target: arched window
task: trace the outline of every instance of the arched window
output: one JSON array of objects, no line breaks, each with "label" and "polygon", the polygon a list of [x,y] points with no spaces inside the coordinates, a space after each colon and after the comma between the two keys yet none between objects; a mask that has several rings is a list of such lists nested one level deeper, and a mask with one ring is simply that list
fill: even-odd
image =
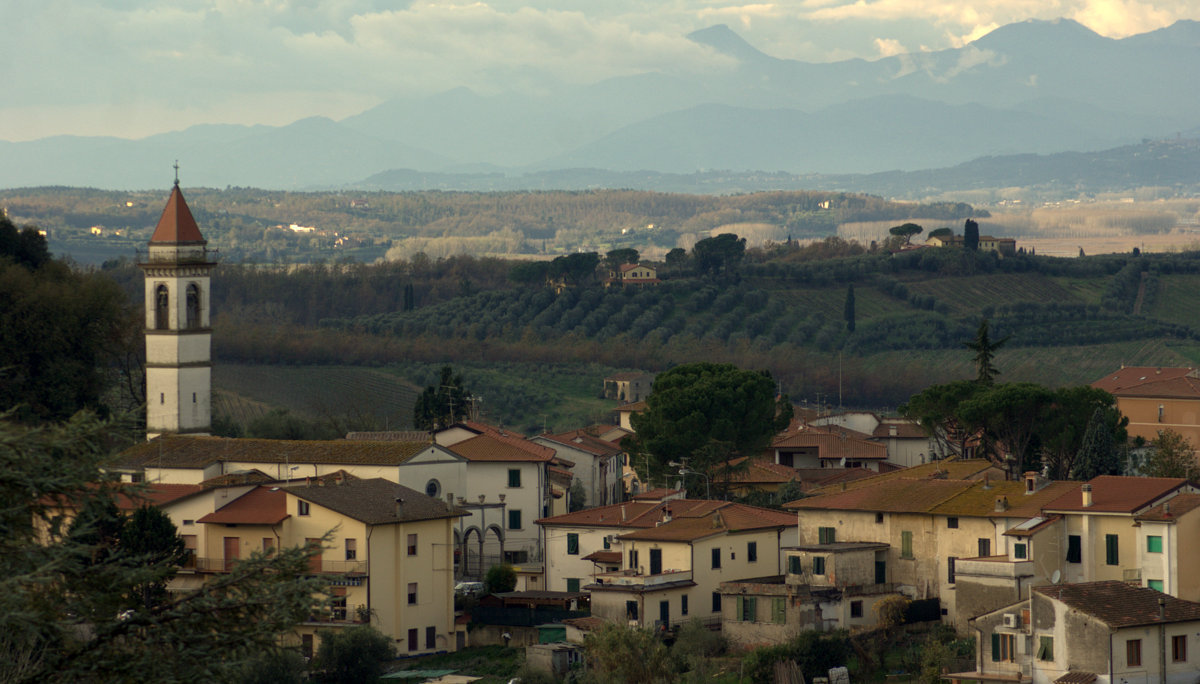
[{"label": "arched window", "polygon": [[427,495],[433,498],[439,498],[441,494],[441,489],[440,484],[437,479],[431,479],[427,484],[425,490]]},{"label": "arched window", "polygon": [[159,284],[155,291],[155,329],[162,330],[169,329],[169,296],[167,284]]},{"label": "arched window", "polygon": [[200,291],[198,285],[194,283],[188,285],[186,292],[186,328],[192,329],[201,327],[200,318]]}]

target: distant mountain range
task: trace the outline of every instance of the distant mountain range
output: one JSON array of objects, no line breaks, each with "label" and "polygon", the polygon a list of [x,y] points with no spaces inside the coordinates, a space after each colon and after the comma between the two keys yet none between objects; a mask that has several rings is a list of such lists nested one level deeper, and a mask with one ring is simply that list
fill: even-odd
[{"label": "distant mountain range", "polygon": [[[206,125],[138,140],[63,136],[22,143],[0,142],[0,187],[63,185],[134,189],[165,186],[173,159],[180,159],[186,185],[243,186],[286,189],[371,188],[395,184],[433,188],[456,183],[563,187],[581,176],[561,169],[596,169],[591,178],[707,174],[720,169],[744,179],[868,174],[881,187],[900,187],[921,169],[952,168],[975,159],[1106,150],[1196,131],[1200,123],[1200,89],[1192,86],[1200,56],[1200,22],[1182,21],[1164,29],[1119,40],[1103,37],[1070,20],[1024,22],[1003,27],[961,48],[878,59],[816,64],[774,58],[759,51],[723,24],[695,32],[688,38],[731,59],[732,69],[700,76],[647,73],[581,86],[548,86],[537,95],[514,93],[484,96],[460,87],[431,97],[395,99],[341,121],[313,117],[283,127]],[[961,174],[924,172],[927,181],[958,182]],[[1001,185],[1020,185],[1020,178],[996,178]],[[1140,174],[1126,174],[1130,183],[1142,183]],[[1191,157],[1193,178],[1200,169]],[[1023,157],[1036,167],[1039,157]]]}]

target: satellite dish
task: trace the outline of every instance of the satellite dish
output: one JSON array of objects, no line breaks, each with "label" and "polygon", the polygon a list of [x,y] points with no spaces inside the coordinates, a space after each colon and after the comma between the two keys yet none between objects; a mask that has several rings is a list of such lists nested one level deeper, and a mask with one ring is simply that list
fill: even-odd
[{"label": "satellite dish", "polygon": [[1061,580],[1061,571],[1056,569],[1053,573],[1051,579],[1051,583],[1057,585]]}]

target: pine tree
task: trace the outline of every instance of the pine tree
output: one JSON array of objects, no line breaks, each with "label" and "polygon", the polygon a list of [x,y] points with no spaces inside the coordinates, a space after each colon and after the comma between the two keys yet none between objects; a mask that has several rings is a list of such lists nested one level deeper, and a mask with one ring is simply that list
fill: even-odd
[{"label": "pine tree", "polygon": [[1080,449],[1072,465],[1070,476],[1072,480],[1089,480],[1099,475],[1119,475],[1123,471],[1119,454],[1114,440],[1111,426],[1104,411],[1097,407],[1089,420]]},{"label": "pine tree", "polygon": [[990,340],[988,319],[984,318],[981,322],[974,341],[964,343],[967,348],[976,352],[974,359],[977,369],[977,383],[985,385],[991,385],[996,377],[1000,372],[993,364],[995,353],[1008,341],[1008,337],[994,342]]}]

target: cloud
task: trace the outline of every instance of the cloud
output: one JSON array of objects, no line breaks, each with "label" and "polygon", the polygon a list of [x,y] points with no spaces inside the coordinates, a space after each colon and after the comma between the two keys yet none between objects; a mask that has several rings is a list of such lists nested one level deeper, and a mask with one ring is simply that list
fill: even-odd
[{"label": "cloud", "polygon": [[1075,11],[1070,17],[1100,34],[1115,38],[1121,38],[1158,29],[1174,23],[1183,13],[1175,9],[1157,6],[1155,4],[1133,0],[1088,0],[1083,7]]},{"label": "cloud", "polygon": [[874,42],[877,48],[880,57],[889,57],[909,52],[897,39],[890,39],[876,38]]}]

